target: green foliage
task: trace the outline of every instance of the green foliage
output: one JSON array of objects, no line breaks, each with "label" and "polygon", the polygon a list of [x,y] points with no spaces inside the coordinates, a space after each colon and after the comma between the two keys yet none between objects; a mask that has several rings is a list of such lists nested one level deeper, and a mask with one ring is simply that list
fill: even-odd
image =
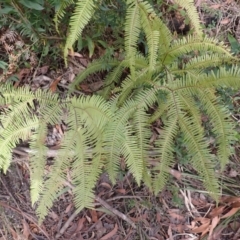
[{"label": "green foliage", "polygon": [[[116,60],[112,61],[99,60],[93,63],[77,77],[72,85],[72,89],[91,74],[105,69],[106,64],[112,69],[106,78],[104,90],[100,94],[107,99],[116,86],[120,90],[116,105],[124,109],[118,117],[124,117],[124,124],[129,128],[129,122],[133,122],[133,129],[128,137],[137,143],[138,149],[132,149],[132,154],[128,153],[126,160],[130,169],[135,175],[137,182],[141,179],[156,192],[162,189],[168,180],[169,170],[175,163],[175,140],[180,135],[184,144],[184,149],[187,153],[186,158],[199,173],[204,180],[206,189],[215,197],[218,191],[219,184],[215,175],[215,169],[220,165],[222,170],[232,152],[229,147],[235,138],[234,125],[229,117],[229,112],[218,98],[215,90],[218,86],[239,88],[240,83],[238,79],[240,69],[235,64],[237,60],[232,55],[229,49],[222,43],[212,38],[202,37],[199,25],[193,16],[195,11],[189,8],[189,12],[197,33],[174,41],[170,32],[163,22],[157,17],[152,7],[146,2],[129,2],[125,26],[125,58],[116,64]],[[153,181],[150,185],[147,173],[148,164],[144,159],[148,156],[147,149],[150,149],[149,141],[150,129],[150,123],[159,118],[163,120],[164,128],[155,145],[155,149],[158,153],[156,157],[160,159],[157,165],[152,170]],[[113,152],[121,141],[123,136],[119,136],[116,132],[123,132],[114,125],[109,136],[116,136],[110,140],[112,145],[109,158],[113,160],[108,167],[111,179],[114,180],[117,174],[118,154]],[[211,152],[206,139],[206,129],[201,120],[203,114],[207,115],[215,138],[218,151],[217,156],[218,162],[216,162],[215,157]],[[137,43],[141,30],[145,33],[148,49],[147,54],[139,52]],[[144,111],[139,113],[129,105],[129,99],[134,103],[139,102],[143,105]],[[155,111],[150,115],[145,113],[154,103]],[[138,160],[138,166],[134,165],[134,158]]]},{"label": "green foliage", "polygon": [[[99,176],[103,169],[107,171],[111,180],[115,182],[120,169],[120,158],[124,159],[129,170],[139,185],[143,182],[156,194],[165,186],[169,178],[169,169],[175,165],[175,139],[180,135],[183,139],[189,162],[202,178],[207,191],[217,200],[220,184],[214,170],[218,169],[223,170],[232,152],[230,146],[235,139],[234,126],[227,110],[217,96],[216,91],[217,87],[240,87],[240,70],[228,48],[214,39],[202,37],[201,31],[196,16],[196,12],[193,8],[193,1],[177,1],[181,6],[185,7],[191,18],[195,32],[192,36],[188,36],[178,40],[174,40],[166,25],[160,20],[148,2],[128,0],[125,24],[125,54],[123,60],[107,59],[103,58],[95,61],[77,77],[71,87],[73,88],[91,74],[104,70],[109,70],[101,96],[73,97],[59,100],[57,95],[40,91],[32,92],[28,89],[21,88],[15,89],[8,86],[1,86],[0,105],[5,106],[0,118],[3,126],[0,131],[0,144],[1,148],[0,161],[0,167],[6,172],[10,164],[11,152],[20,139],[25,140],[29,138],[33,152],[30,159],[31,175],[31,195],[33,203],[38,203],[37,212],[42,221],[67,181],[72,181],[75,205],[79,211],[85,207],[92,207],[94,195],[93,190]],[[47,133],[47,124],[54,124],[63,121],[67,124],[67,129],[62,140],[60,150],[49,173],[45,176],[44,171],[47,149],[43,140]],[[66,47],[71,47],[92,15],[96,2],[82,0],[77,3],[76,8],[71,20],[71,28]],[[213,154],[206,139],[205,128],[202,122],[202,113],[208,116],[216,141],[216,155]],[[163,126],[162,132],[154,143],[150,144],[151,130],[151,123],[157,119],[161,119]],[[147,52],[140,52],[138,48],[138,40],[142,32],[146,38]],[[117,86],[119,95],[108,98]],[[150,155],[155,158],[154,166],[148,160]],[[80,17],[85,20],[80,23]],[[59,18],[63,17],[61,12]]]},{"label": "green foliage", "polygon": [[52,15],[53,7],[49,1],[39,0],[32,1],[28,0],[15,1],[15,0],[10,1],[6,0],[0,5],[0,28],[5,27],[20,33],[21,35],[30,39],[34,42],[39,42],[40,43],[47,38],[49,34],[54,32],[54,26],[52,20],[50,16]]}]

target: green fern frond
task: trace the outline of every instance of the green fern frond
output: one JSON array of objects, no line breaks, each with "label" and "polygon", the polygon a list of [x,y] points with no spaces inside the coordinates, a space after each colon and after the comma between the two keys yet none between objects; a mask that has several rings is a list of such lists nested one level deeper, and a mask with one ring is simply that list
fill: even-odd
[{"label": "green fern frond", "polygon": [[39,124],[39,120],[34,116],[30,118],[25,119],[23,114],[23,116],[18,116],[18,120],[15,120],[13,124],[4,129],[0,134],[0,144],[2,148],[2,150],[0,156],[0,168],[3,169],[3,170],[5,174],[10,165],[11,161],[12,149],[18,144],[20,139],[24,140],[28,140],[31,135],[32,130],[37,128]]},{"label": "green fern frond", "polygon": [[73,83],[71,83],[69,88],[71,89],[70,91],[74,90],[76,86],[82,82],[84,80],[90,75],[94,73],[106,70],[110,71],[109,70],[112,68],[118,65],[119,62],[114,59],[109,59],[111,60],[107,61],[104,59],[100,59],[95,61],[93,61],[90,65],[89,63],[88,67],[84,70],[75,78]]},{"label": "green fern frond", "polygon": [[64,16],[66,13],[66,8],[72,4],[74,4],[74,0],[60,0],[58,3],[56,10],[56,12],[53,20],[55,23],[55,27],[58,32],[58,26],[60,21]]},{"label": "green fern frond", "polygon": [[91,0],[79,0],[76,2],[76,6],[73,14],[70,19],[70,24],[69,35],[68,35],[64,50],[64,57],[66,58],[68,54],[68,49],[72,49],[72,47],[76,40],[80,37],[83,30],[93,15],[94,13],[94,9],[97,5],[97,1]]},{"label": "green fern frond", "polygon": [[176,75],[192,74],[192,76],[196,76],[200,74],[201,72],[202,71],[211,68],[220,66],[223,64],[230,64],[234,61],[233,57],[226,57],[225,55],[215,54],[209,55],[208,53],[206,54],[191,58],[186,64],[182,64],[181,68],[179,70],[179,62],[177,61],[172,64],[171,68],[171,72]]},{"label": "green fern frond", "polygon": [[196,127],[196,124],[193,118],[187,115],[180,114],[179,119],[179,124],[185,140],[186,146],[189,152],[192,155],[191,160],[193,166],[203,179],[203,183],[207,190],[210,194],[216,201],[218,198],[217,194],[219,191],[219,184],[216,177],[214,169],[214,157],[209,151],[208,146],[202,132],[201,133],[201,128]]},{"label": "green fern frond", "polygon": [[230,118],[230,114],[228,111],[218,104],[218,100],[214,92],[211,91],[206,89],[205,91],[199,92],[198,97],[201,101],[203,109],[204,109],[209,117],[209,120],[212,124],[212,131],[215,133],[216,137],[216,144],[218,148],[218,152],[217,154],[222,171],[228,161],[231,154],[232,154],[231,149],[229,146],[234,142],[235,137],[234,124],[231,120]]},{"label": "green fern frond", "polygon": [[160,136],[159,140],[157,140],[156,145],[156,149],[158,153],[157,158],[159,161],[157,165],[154,169],[154,173],[153,188],[156,195],[160,190],[162,190],[166,184],[169,177],[169,171],[170,167],[172,167],[174,163],[173,151],[174,137],[176,136],[179,126],[178,128],[177,122],[178,118],[176,114],[171,113],[168,120],[165,124],[163,132]]},{"label": "green fern frond", "polygon": [[[47,134],[47,127],[46,123],[40,123],[40,126],[34,131],[36,132],[32,134],[31,139],[30,146],[33,151],[35,151],[30,155],[30,166],[31,172],[30,176],[31,180],[31,197],[32,203],[34,203],[38,201],[40,195],[43,188],[44,174],[45,167],[47,156],[47,148],[45,145],[45,137]],[[34,153],[34,152],[38,152],[36,153],[38,154]]]},{"label": "green fern frond", "polygon": [[201,37],[203,33],[202,30],[201,25],[200,27],[200,22],[197,10],[195,6],[194,5],[194,1],[192,0],[174,0],[178,5],[186,10],[188,16],[192,26],[194,29],[196,35]]},{"label": "green fern frond", "polygon": [[239,67],[235,66],[230,67],[232,68],[226,70],[226,67],[221,67],[216,73],[212,71],[209,74],[205,75],[207,74],[198,77],[199,79],[198,83],[198,87],[213,88],[215,88],[219,86],[226,87],[232,87],[236,89],[238,89],[240,86],[240,81],[239,79],[240,75],[240,71]]},{"label": "green fern frond", "polygon": [[167,59],[163,61],[165,62],[169,58],[177,59],[176,58],[182,55],[190,53],[193,51],[197,51],[204,52],[211,51],[212,53],[216,53],[224,55],[230,58],[232,57],[234,59],[228,47],[223,44],[223,43],[219,42],[215,39],[206,37],[202,39],[192,36],[188,36],[181,39],[177,40],[173,42],[171,47],[167,53],[163,58],[163,59]]},{"label": "green fern frond", "polygon": [[125,67],[124,61],[122,61],[119,65],[112,70],[107,76],[104,81],[104,88],[101,94],[105,99],[108,99],[110,92],[111,89],[114,88],[113,84],[116,83],[118,83],[122,74],[123,70]]},{"label": "green fern frond", "polygon": [[148,51],[149,70],[154,70],[155,64],[156,66],[157,55],[159,44],[159,40],[160,34],[159,30],[158,21],[156,21],[157,17],[154,11],[151,6],[151,5],[146,2],[143,2],[139,3],[141,23],[147,39]]},{"label": "green fern frond", "polygon": [[140,22],[140,17],[139,8],[138,4],[134,3],[132,3],[128,6],[126,14],[125,27],[125,44],[126,58],[128,58],[135,55],[137,48],[137,43],[140,32],[141,27]]}]

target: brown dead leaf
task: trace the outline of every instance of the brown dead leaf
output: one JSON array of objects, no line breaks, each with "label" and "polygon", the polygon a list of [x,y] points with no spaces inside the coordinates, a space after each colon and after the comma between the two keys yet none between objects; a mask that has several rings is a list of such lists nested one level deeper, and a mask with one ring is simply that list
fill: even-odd
[{"label": "brown dead leaf", "polygon": [[88,216],[86,214],[86,218],[89,223],[93,222],[92,221],[92,219]]},{"label": "brown dead leaf", "polygon": [[221,200],[222,203],[231,203],[229,204],[236,202],[240,202],[240,197],[231,196],[229,197],[222,197]]},{"label": "brown dead leaf", "polygon": [[50,91],[54,93],[56,91],[58,83],[60,82],[61,78],[61,76],[60,76],[54,80],[51,84],[50,87]]},{"label": "brown dead leaf", "polygon": [[220,220],[220,218],[216,216],[216,217],[213,218],[210,226],[209,233],[209,237],[211,237],[213,233],[213,231],[219,222]]},{"label": "brown dead leaf", "polygon": [[31,71],[29,68],[23,68],[25,69],[21,69],[18,73],[17,75],[20,82],[26,75],[29,75]]},{"label": "brown dead leaf", "polygon": [[223,25],[227,24],[231,21],[227,18],[224,19],[219,22]]},{"label": "brown dead leaf", "polygon": [[161,215],[160,212],[157,212],[156,217],[158,223],[160,223],[162,218],[161,219]]},{"label": "brown dead leaf", "polygon": [[179,221],[183,221],[184,220],[184,216],[180,215],[179,213],[174,210],[176,209],[169,209],[169,211],[168,211],[171,218],[178,221],[179,223]]},{"label": "brown dead leaf", "polygon": [[66,207],[65,212],[65,213],[69,213],[72,207],[72,203],[71,203]]},{"label": "brown dead leaf", "polygon": [[74,52],[73,56],[75,56],[73,57],[83,58],[83,55],[77,52]]},{"label": "brown dead leaf", "polygon": [[158,136],[156,132],[153,132],[153,133],[150,139],[150,143],[156,142],[154,141],[156,140]]},{"label": "brown dead leaf", "polygon": [[231,207],[234,208],[240,208],[240,202],[235,202],[231,204]]},{"label": "brown dead leaf", "polygon": [[233,208],[227,213],[223,216],[220,218],[222,219],[230,217],[236,213],[240,208],[239,207],[237,208]]},{"label": "brown dead leaf", "polygon": [[103,182],[100,184],[98,185],[106,188],[107,188],[111,190],[112,188],[112,187],[109,183]]},{"label": "brown dead leaf", "polygon": [[219,9],[221,6],[221,4],[214,4],[208,7],[211,7],[209,8],[215,9]]},{"label": "brown dead leaf", "polygon": [[86,220],[86,218],[80,218],[78,221],[76,231],[77,232],[81,231],[83,227]]},{"label": "brown dead leaf", "polygon": [[183,233],[185,228],[185,225],[179,224],[171,224],[171,226],[172,230],[173,230],[179,233]]},{"label": "brown dead leaf", "polygon": [[116,192],[120,193],[124,195],[126,194],[126,190],[122,188],[118,189],[116,189]]},{"label": "brown dead leaf", "polygon": [[28,239],[30,234],[30,231],[29,226],[25,220],[22,221],[23,227],[23,235],[24,239]]},{"label": "brown dead leaf", "polygon": [[182,176],[181,172],[173,169],[170,169],[170,174],[176,178],[176,179],[180,181],[182,177]]},{"label": "brown dead leaf", "polygon": [[14,85],[15,88],[18,87],[22,80],[24,78],[30,74],[31,70],[29,68],[26,68],[22,69],[19,71],[17,75],[18,81],[15,82]]},{"label": "brown dead leaf", "polygon": [[173,238],[174,240],[171,227],[169,224],[168,233],[167,231],[169,238],[170,239],[172,240]]},{"label": "brown dead leaf", "polygon": [[18,235],[13,228],[10,227],[10,231],[14,240],[18,240]]},{"label": "brown dead leaf", "polygon": [[95,224],[98,220],[97,210],[96,212],[96,210],[90,210],[90,213],[92,217],[92,220]]},{"label": "brown dead leaf", "polygon": [[118,227],[116,223],[115,226],[113,230],[101,238],[100,240],[107,240],[112,237],[117,233]]},{"label": "brown dead leaf", "polygon": [[196,227],[190,231],[193,233],[203,233],[201,234],[208,232],[210,228],[210,221],[207,223],[205,223],[198,227]]},{"label": "brown dead leaf", "polygon": [[211,210],[211,211],[208,215],[209,218],[213,218],[222,214],[226,206],[219,206],[221,207],[217,207]]},{"label": "brown dead leaf", "polygon": [[202,217],[198,217],[194,219],[194,222],[199,222],[203,224],[208,223],[210,223],[211,220],[208,218]]}]

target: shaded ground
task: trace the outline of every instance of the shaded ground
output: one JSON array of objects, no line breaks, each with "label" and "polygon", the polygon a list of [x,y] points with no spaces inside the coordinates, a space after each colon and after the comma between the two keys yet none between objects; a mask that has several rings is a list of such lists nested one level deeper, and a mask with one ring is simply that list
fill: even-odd
[{"label": "shaded ground", "polygon": [[[84,210],[79,213],[75,213],[71,188],[66,186],[65,191],[54,204],[43,224],[39,225],[29,196],[29,172],[27,148],[18,148],[14,150],[13,163],[6,175],[1,174],[0,179],[0,240],[7,239],[29,240],[34,239],[42,240],[49,239],[64,239],[79,240],[83,239],[120,240],[136,240],[140,239],[163,240],[197,239],[204,234],[211,233],[210,240],[225,239],[240,240],[240,215],[238,211],[240,207],[240,197],[224,197],[227,193],[231,196],[239,196],[240,145],[235,145],[236,152],[221,178],[223,182],[223,194],[218,207],[201,188],[202,184],[192,168],[176,166],[171,171],[175,184],[167,186],[159,195],[154,196],[143,186],[137,187],[123,164],[122,172],[116,185],[112,185],[103,173],[96,187],[95,209],[89,210]],[[29,84],[32,89],[41,88],[56,91],[63,95],[69,84],[75,78],[76,74],[87,66],[89,59],[81,54],[69,58],[69,67],[50,71],[51,65],[38,66],[33,56],[29,61],[33,69],[21,68],[17,71],[18,79],[14,86]],[[239,38],[238,33],[240,33],[239,20],[240,9],[238,1],[196,1],[202,21],[206,24],[205,34],[216,37],[227,42],[229,32],[237,41]],[[100,88],[102,83],[101,75],[82,84],[79,91],[75,91],[75,94],[91,94]],[[54,151],[61,136],[64,126],[52,126],[47,141],[50,149]],[[231,97],[234,108],[232,118],[239,123],[240,117],[239,108],[240,110],[239,93]],[[7,73],[9,77],[17,70],[13,68]],[[240,50],[239,45],[232,49],[238,54]],[[46,170],[51,166],[50,160]],[[17,57],[13,62],[18,63]]]}]

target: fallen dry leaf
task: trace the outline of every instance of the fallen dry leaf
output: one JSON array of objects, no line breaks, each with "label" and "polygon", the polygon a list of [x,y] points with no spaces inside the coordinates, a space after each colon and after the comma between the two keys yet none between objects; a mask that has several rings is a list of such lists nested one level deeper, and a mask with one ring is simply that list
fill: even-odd
[{"label": "fallen dry leaf", "polygon": [[98,220],[97,211],[95,210],[90,210],[91,218],[92,216],[92,220],[95,224]]},{"label": "fallen dry leaf", "polygon": [[221,4],[214,4],[208,7],[211,7],[209,8],[215,9],[219,9],[221,6]]},{"label": "fallen dry leaf", "polygon": [[173,169],[170,169],[170,174],[176,178],[176,179],[180,181],[182,177],[182,176],[181,172]]},{"label": "fallen dry leaf", "polygon": [[54,80],[51,84],[50,87],[50,91],[54,93],[56,91],[58,83],[60,82],[61,78],[61,76],[60,76]]},{"label": "fallen dry leaf", "polygon": [[76,232],[80,231],[83,227],[84,225],[85,220],[86,222],[86,218],[80,218],[78,221],[77,225]]},{"label": "fallen dry leaf", "polygon": [[210,226],[209,233],[209,237],[212,237],[213,231],[219,222],[220,220],[220,218],[216,216],[216,217],[213,218]]},{"label": "fallen dry leaf", "polygon": [[29,226],[25,220],[22,220],[23,228],[23,233],[22,233],[24,238],[27,239],[29,238],[30,232]]},{"label": "fallen dry leaf", "polygon": [[229,203],[227,204],[231,203],[229,204],[236,202],[240,202],[240,197],[231,196],[229,197],[222,197],[221,200],[222,203]]},{"label": "fallen dry leaf", "polygon": [[240,207],[236,208],[233,208],[227,213],[220,218],[222,219],[227,218],[235,214],[240,208]]},{"label": "fallen dry leaf", "polygon": [[210,227],[210,219],[208,223],[205,223],[198,227],[196,227],[190,231],[193,233],[205,233],[209,231]]},{"label": "fallen dry leaf", "polygon": [[10,229],[12,236],[14,240],[18,240],[18,235],[14,230],[14,229],[10,227]]},{"label": "fallen dry leaf", "polygon": [[209,218],[213,218],[217,216],[221,215],[226,207],[227,206],[219,206],[221,207],[217,207],[211,210],[211,211],[208,215]]},{"label": "fallen dry leaf", "polygon": [[120,193],[124,195],[126,194],[126,190],[122,188],[118,189],[116,189],[116,192]]},{"label": "fallen dry leaf", "polygon": [[219,22],[223,25],[224,25],[230,22],[231,21],[227,18],[224,19]]},{"label": "fallen dry leaf", "polygon": [[69,213],[72,207],[72,203],[71,203],[66,207],[65,212],[65,213]]},{"label": "fallen dry leaf", "polygon": [[101,238],[100,240],[107,240],[112,237],[117,233],[118,227],[116,223],[115,226],[113,230]]}]

